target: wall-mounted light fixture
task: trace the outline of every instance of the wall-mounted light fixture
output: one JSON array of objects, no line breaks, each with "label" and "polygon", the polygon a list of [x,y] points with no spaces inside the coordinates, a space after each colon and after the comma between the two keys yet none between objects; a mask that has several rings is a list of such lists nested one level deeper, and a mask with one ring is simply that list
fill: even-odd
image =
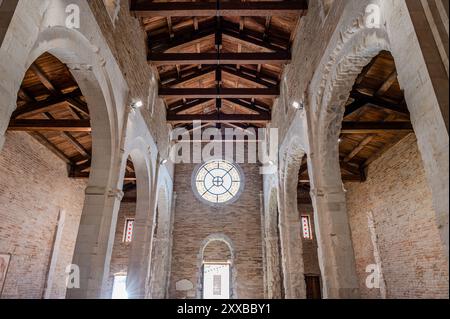
[{"label": "wall-mounted light fixture", "polygon": [[133,108],[134,109],[138,109],[142,107],[144,105],[142,101],[140,100],[138,100],[136,101],[131,104],[132,109]]},{"label": "wall-mounted light fixture", "polygon": [[303,102],[294,101],[292,104],[292,106],[294,109],[301,110],[304,108]]}]

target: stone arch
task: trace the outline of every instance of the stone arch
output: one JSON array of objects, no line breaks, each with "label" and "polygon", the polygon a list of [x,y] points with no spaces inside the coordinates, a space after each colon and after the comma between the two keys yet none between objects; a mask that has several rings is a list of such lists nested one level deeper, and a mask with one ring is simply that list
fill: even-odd
[{"label": "stone arch", "polygon": [[333,42],[328,55],[326,54],[311,83],[309,95],[308,116],[310,122],[310,143],[309,170],[311,189],[311,197],[313,202],[316,225],[316,235],[318,243],[318,256],[322,277],[324,298],[354,298],[359,296],[353,248],[348,220],[345,195],[341,175],[339,160],[339,145],[338,141],[345,110],[345,105],[356,78],[370,61],[383,50],[389,50],[390,46],[387,34],[383,29],[368,29],[364,27],[363,16],[351,21],[348,28],[337,38],[337,43]]},{"label": "stone arch", "polygon": [[341,36],[340,42],[324,64],[316,73],[310,88],[315,90],[312,94],[310,109],[312,114],[316,114],[314,131],[313,135],[319,138],[313,142],[316,147],[315,152],[321,155],[316,158],[320,163],[320,169],[314,171],[313,183],[338,188],[342,186],[339,163],[339,146],[338,142],[345,110],[345,106],[356,78],[370,61],[383,50],[389,50],[390,46],[387,33],[380,29],[367,29],[362,27],[362,22],[356,20],[352,26]]},{"label": "stone arch", "polygon": [[202,281],[203,277],[202,273],[205,253],[207,246],[214,242],[219,242],[223,243],[228,247],[229,251],[230,260],[231,280],[231,292],[230,299],[238,299],[237,290],[237,271],[235,266],[236,256],[236,251],[233,243],[229,237],[224,234],[218,233],[216,234],[212,234],[207,237],[201,242],[198,257],[198,269],[197,288],[197,299],[202,299],[203,282]]},{"label": "stone arch", "polygon": [[[107,74],[102,65],[101,59],[87,39],[80,33],[68,28],[56,26],[42,31],[38,36],[33,47],[22,61],[23,70],[5,78],[10,83],[6,84],[12,88],[14,93],[5,100],[1,95],[2,105],[15,105],[18,90],[26,71],[37,58],[47,52],[51,54],[68,66],[87,102],[91,118],[92,136],[92,154],[91,171],[89,183],[89,187],[101,187],[110,184],[114,184],[114,177],[110,176],[111,170],[117,163],[117,157],[119,141],[117,108],[114,96],[112,92],[112,85]],[[6,129],[9,117],[0,125]]]},{"label": "stone arch", "polygon": [[[393,3],[386,1],[379,1],[383,18],[381,28],[375,29],[365,28],[363,16],[350,20],[347,28],[336,37],[316,73],[310,86],[310,109],[308,114],[312,129],[312,195],[316,213],[316,222],[320,225],[317,232],[319,241],[319,256],[324,286],[324,295],[333,297],[355,295],[350,290],[337,287],[357,287],[355,276],[347,270],[354,267],[347,262],[354,259],[352,244],[341,244],[347,241],[344,237],[349,234],[345,199],[339,165],[339,151],[338,140],[345,109],[345,104],[356,79],[366,65],[383,50],[391,52],[395,61],[400,85],[404,93],[432,194],[437,226],[440,232],[445,253],[448,258],[448,177],[445,182],[442,176],[448,176],[448,136],[440,109],[437,93],[433,88],[428,67],[425,62],[412,20],[416,19],[406,14],[399,22],[399,16],[392,13],[410,10],[404,2]],[[333,252],[336,248],[347,253],[346,258],[339,258],[342,264],[334,269],[328,265],[339,263]],[[412,34],[405,41],[405,34]],[[404,51],[410,51],[409,55],[405,56]],[[329,234],[333,234],[333,238],[328,238]],[[412,68],[411,59],[415,62]],[[338,241],[342,246],[335,245]]]},{"label": "stone arch", "polygon": [[304,278],[301,235],[300,228],[300,219],[297,207],[297,194],[298,176],[302,161],[306,153],[300,136],[293,136],[281,154],[282,156],[280,168],[279,191],[278,195],[280,206],[279,230],[281,247],[282,263],[285,297],[289,299],[302,299],[306,298],[306,288]]},{"label": "stone arch", "polygon": [[[91,169],[73,261],[80,267],[80,279],[81,289],[68,291],[68,297],[100,298],[105,287],[112,243],[111,236],[115,227],[118,203],[121,193],[118,188],[120,157],[119,110],[124,108],[119,102],[125,88],[124,81],[120,76],[111,78],[107,70],[119,68],[113,61],[107,66],[105,60],[98,47],[94,46],[84,35],[94,36],[91,32],[92,25],[87,22],[82,25],[81,30],[70,29],[65,26],[64,2],[56,1],[40,1],[38,2],[19,2],[0,51],[0,67],[3,77],[0,87],[0,147],[4,146],[4,133],[8,126],[10,117],[16,106],[17,93],[26,71],[35,60],[44,53],[48,52],[67,65],[87,101],[91,117],[93,151],[91,165]],[[80,7],[90,13],[87,3],[79,2]],[[17,48],[13,53],[2,48]],[[36,12],[32,16],[28,16],[30,11]],[[92,269],[92,264],[101,269]],[[93,18],[86,13],[86,19]],[[22,21],[28,21],[25,26]],[[92,249],[97,252],[92,255]],[[26,33],[27,37],[21,37]],[[80,234],[92,234],[86,236]]]},{"label": "stone arch", "polygon": [[[130,249],[130,255],[128,268],[127,287],[129,298],[143,298],[145,293],[145,279],[147,274],[145,265],[148,265],[149,261],[150,239],[149,235],[153,225],[152,215],[149,213],[152,211],[151,196],[153,176],[153,172],[151,158],[148,152],[149,147],[142,137],[137,137],[129,144],[124,159],[130,158],[134,167],[136,178],[136,191],[137,195],[135,221],[134,223],[133,240]],[[126,168],[126,159],[122,165],[122,179],[125,175]]]}]

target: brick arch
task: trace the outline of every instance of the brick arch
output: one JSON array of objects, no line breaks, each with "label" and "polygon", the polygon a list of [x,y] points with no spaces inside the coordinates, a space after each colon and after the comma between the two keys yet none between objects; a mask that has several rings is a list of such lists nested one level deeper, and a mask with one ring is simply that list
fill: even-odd
[{"label": "brick arch", "polygon": [[[76,242],[73,263],[80,266],[80,279],[81,289],[68,291],[68,297],[85,298],[99,298],[104,291],[113,241],[109,239],[115,228],[119,200],[121,197],[119,169],[122,159],[120,148],[121,113],[124,109],[125,80],[120,76],[118,65],[111,59],[112,55],[94,24],[88,22],[94,19],[87,3],[81,1],[77,2],[86,22],[81,24],[79,29],[67,28],[65,8],[70,2],[49,0],[36,2],[19,1],[8,31],[8,35],[2,43],[3,47],[14,48],[16,52],[0,50],[0,62],[4,81],[0,85],[0,147],[3,146],[4,134],[8,126],[11,115],[16,106],[17,93],[27,70],[34,61],[44,53],[48,52],[67,65],[87,101],[91,117],[92,137],[93,150],[90,175],[78,234],[93,234],[88,236],[79,235]],[[102,49],[92,44],[89,39],[95,41]],[[92,249],[96,249],[96,254],[91,254]],[[111,71],[116,75],[110,78]],[[91,266],[96,264],[97,271]],[[29,12],[35,12],[30,17]]]},{"label": "brick arch", "polygon": [[197,299],[202,299],[202,293],[203,285],[202,281],[203,275],[202,273],[205,254],[205,250],[210,243],[219,242],[224,243],[228,247],[229,251],[230,258],[231,282],[231,299],[238,299],[237,290],[237,271],[235,266],[236,258],[236,251],[233,243],[227,235],[219,233],[215,233],[217,234],[212,234],[207,237],[201,242],[198,256],[198,263],[197,294]]}]

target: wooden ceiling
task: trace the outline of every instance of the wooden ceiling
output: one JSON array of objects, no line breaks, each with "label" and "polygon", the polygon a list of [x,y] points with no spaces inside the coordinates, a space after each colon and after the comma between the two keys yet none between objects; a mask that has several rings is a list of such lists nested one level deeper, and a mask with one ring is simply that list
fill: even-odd
[{"label": "wooden ceiling", "polygon": [[[394,59],[389,52],[383,51],[372,60],[363,70],[357,79],[351,92],[347,105],[339,144],[341,169],[343,181],[364,182],[367,177],[369,165],[379,158],[388,150],[413,131],[409,113],[403,94],[398,81]],[[299,189],[309,189],[309,180],[305,157],[299,175]]]},{"label": "wooden ceiling", "polygon": [[[28,133],[66,163],[69,168],[68,173],[71,178],[88,178],[91,164],[92,148],[92,141],[89,111],[86,101],[67,66],[51,54],[45,53],[34,62],[26,73],[18,93],[17,108],[13,113],[8,130],[13,131],[22,131]],[[135,181],[133,165],[128,163],[126,181]]]},{"label": "wooden ceiling", "polygon": [[264,126],[271,118],[271,109],[275,98],[280,94],[279,85],[284,66],[291,58],[290,50],[300,18],[307,13],[307,1],[182,1],[151,1],[144,0],[131,2],[131,11],[141,19],[144,28],[148,35],[148,62],[158,75],[160,84],[159,95],[164,99],[168,110],[167,121],[175,127],[188,126],[194,120],[201,120],[205,123],[227,125],[231,124],[246,127],[252,126],[259,127]]}]

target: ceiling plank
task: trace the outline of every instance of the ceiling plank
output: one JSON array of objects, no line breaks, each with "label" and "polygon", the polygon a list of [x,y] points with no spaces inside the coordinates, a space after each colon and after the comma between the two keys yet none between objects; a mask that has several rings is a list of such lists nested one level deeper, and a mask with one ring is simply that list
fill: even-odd
[{"label": "ceiling plank", "polygon": [[302,15],[303,11],[308,9],[308,5],[306,0],[300,1],[265,1],[243,2],[219,2],[219,9],[216,2],[142,2],[132,4],[130,10],[138,17],[161,17],[210,16],[258,16],[262,17],[271,16]]}]

